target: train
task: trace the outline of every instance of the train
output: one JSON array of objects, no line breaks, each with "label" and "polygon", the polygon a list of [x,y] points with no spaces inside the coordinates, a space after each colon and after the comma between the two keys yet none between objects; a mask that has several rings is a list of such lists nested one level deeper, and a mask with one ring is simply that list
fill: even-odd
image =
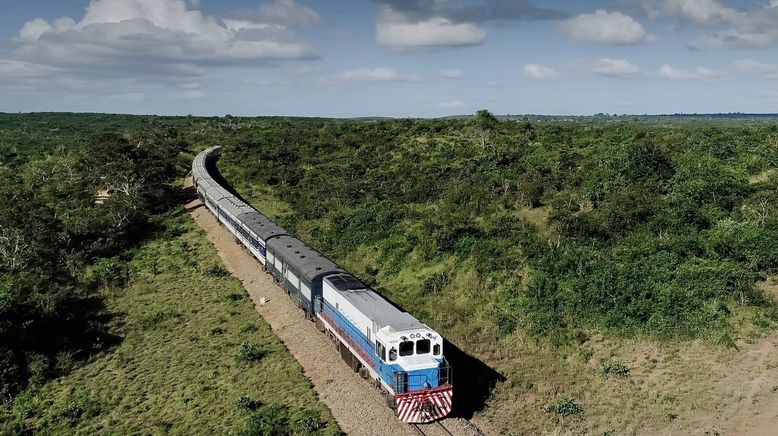
[{"label": "train", "polygon": [[408,313],[395,306],[357,278],[274,222],[221,185],[216,163],[222,154],[222,148],[217,146],[206,149],[197,155],[192,164],[192,179],[197,195],[203,204],[249,253],[258,260],[260,267],[274,279],[320,331],[332,339],[349,369],[358,373],[382,391],[398,419],[411,424],[435,422],[451,413],[453,396],[452,369],[444,355],[444,342],[441,335]]}]

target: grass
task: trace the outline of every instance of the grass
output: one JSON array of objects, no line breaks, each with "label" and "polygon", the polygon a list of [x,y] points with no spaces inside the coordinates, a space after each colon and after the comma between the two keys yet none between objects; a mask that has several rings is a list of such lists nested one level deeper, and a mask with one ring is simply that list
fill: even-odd
[{"label": "grass", "polygon": [[0,433],[95,434],[99,433],[138,434],[253,434],[258,419],[266,419],[276,411],[281,411],[279,432],[299,427],[314,429],[305,434],[338,434],[339,430],[328,410],[318,399],[301,368],[255,311],[249,299],[231,297],[245,294],[238,280],[224,275],[214,249],[187,215],[179,213],[167,223],[168,233],[138,250],[130,263],[133,278],[130,286],[111,290],[104,288],[115,332],[124,338],[116,348],[93,358],[64,377],[39,386],[32,386],[13,402],[0,407]]}]

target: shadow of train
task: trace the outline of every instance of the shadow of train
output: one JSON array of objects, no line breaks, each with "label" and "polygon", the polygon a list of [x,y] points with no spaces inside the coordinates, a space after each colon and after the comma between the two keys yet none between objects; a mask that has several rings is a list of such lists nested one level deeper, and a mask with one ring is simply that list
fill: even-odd
[{"label": "shadow of train", "polygon": [[497,383],[505,380],[504,376],[480,360],[470,355],[449,341],[444,340],[444,354],[449,363],[453,368],[453,408],[450,416],[471,419],[475,413],[483,409]]}]

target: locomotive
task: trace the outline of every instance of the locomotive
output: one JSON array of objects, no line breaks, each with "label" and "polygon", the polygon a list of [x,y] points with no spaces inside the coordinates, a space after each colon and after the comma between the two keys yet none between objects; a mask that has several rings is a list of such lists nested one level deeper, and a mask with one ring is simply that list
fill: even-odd
[{"label": "locomotive", "polygon": [[221,147],[211,147],[197,155],[192,166],[192,176],[197,195],[206,207],[259,262],[264,270],[271,275],[320,330],[333,340],[346,364],[383,391],[389,405],[401,421],[409,423],[425,423],[438,420],[450,414],[452,404],[452,371],[443,353],[443,338],[436,332],[406,312],[402,311],[332,261],[291,234],[219,184],[213,176],[217,171],[215,165],[222,152]]}]

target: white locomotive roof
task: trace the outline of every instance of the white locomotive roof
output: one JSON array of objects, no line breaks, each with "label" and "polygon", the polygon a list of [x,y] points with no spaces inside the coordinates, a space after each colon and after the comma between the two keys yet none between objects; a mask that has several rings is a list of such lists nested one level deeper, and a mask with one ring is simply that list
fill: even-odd
[{"label": "white locomotive roof", "polygon": [[377,324],[377,331],[389,325],[390,332],[400,332],[424,329],[429,328],[411,315],[395,307],[374,291],[352,276],[346,273],[330,275],[325,278],[340,295],[349,302],[361,313]]}]

